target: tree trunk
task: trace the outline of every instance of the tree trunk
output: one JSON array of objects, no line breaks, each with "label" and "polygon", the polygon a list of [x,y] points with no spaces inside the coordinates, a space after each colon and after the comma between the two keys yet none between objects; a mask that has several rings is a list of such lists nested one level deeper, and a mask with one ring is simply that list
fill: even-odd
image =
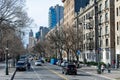
[{"label": "tree trunk", "polygon": [[67,60],[69,63],[69,49],[67,49]]}]

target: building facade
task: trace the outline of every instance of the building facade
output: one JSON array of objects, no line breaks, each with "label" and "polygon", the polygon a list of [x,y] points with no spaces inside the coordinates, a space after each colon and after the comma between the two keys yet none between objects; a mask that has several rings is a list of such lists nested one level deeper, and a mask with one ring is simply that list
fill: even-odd
[{"label": "building facade", "polygon": [[[83,43],[81,47],[82,47],[81,52],[82,50],[82,53],[80,57],[83,61],[85,58],[88,62],[90,61],[94,61],[98,62],[98,57],[100,62],[109,63],[114,67],[115,65],[115,34],[115,29],[114,25],[115,27],[114,10],[114,0],[90,0],[89,4],[85,7],[84,8],[80,8],[80,13],[79,11],[78,18],[79,18],[77,24],[78,24],[83,27],[80,28],[83,30]],[[81,22],[82,24],[82,25],[80,24]]]},{"label": "building facade", "polygon": [[35,39],[33,35],[33,31],[31,30],[29,33],[29,42],[28,47],[30,50],[33,46],[34,48],[35,43]]},{"label": "building facade", "polygon": [[48,20],[49,24],[49,28],[51,29],[54,28],[54,27],[56,24],[57,23],[56,18],[56,13],[54,7],[50,7],[49,10],[49,22]]},{"label": "building facade", "polygon": [[42,26],[40,26],[39,30],[36,34],[36,38],[37,42],[41,40],[44,40],[45,36],[49,31],[49,28]]},{"label": "building facade", "polygon": [[115,40],[116,54],[116,67],[119,67],[120,63],[120,0],[115,0]]},{"label": "building facade", "polygon": [[[80,50],[81,53],[79,57],[81,58],[78,60],[83,61],[87,60],[88,62],[92,61],[96,61],[95,45],[95,16],[94,1],[92,0],[90,0],[89,4],[85,7],[84,8],[80,8],[80,11],[78,15],[76,15],[75,22],[76,20],[76,24],[78,24],[77,28],[78,26],[78,34],[83,34],[81,36],[81,37],[82,41],[81,39],[82,43],[79,45],[81,49]],[[81,29],[82,33],[80,33],[79,29],[80,31]],[[78,22],[77,20],[78,17]]]},{"label": "building facade", "polygon": [[74,22],[75,12],[79,12],[80,7],[84,7],[88,4],[89,0],[62,0],[62,1],[64,4],[64,26],[66,27],[70,27],[74,25]]},{"label": "building facade", "polygon": [[60,24],[60,22],[64,15],[63,14],[64,9],[63,6],[56,5],[55,8],[56,13],[56,17],[57,23],[55,24]]},{"label": "building facade", "polygon": [[55,6],[53,8],[53,6],[49,8],[49,22],[48,20],[49,24],[49,28],[52,29],[56,26],[57,23],[60,23],[60,21],[63,17],[63,12],[64,8],[61,6],[57,5]]},{"label": "building facade", "polygon": [[100,50],[99,48],[101,59],[102,63],[103,62],[112,64],[114,67],[115,55],[115,29],[114,25],[115,27],[114,20],[115,22],[114,13],[114,0],[98,0],[98,22],[99,36],[100,34],[99,39],[99,44]]}]

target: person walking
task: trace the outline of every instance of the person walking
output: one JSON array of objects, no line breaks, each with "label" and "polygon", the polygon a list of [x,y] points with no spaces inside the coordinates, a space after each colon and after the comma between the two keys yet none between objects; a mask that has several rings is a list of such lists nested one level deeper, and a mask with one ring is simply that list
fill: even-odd
[{"label": "person walking", "polygon": [[102,64],[101,67],[101,71],[104,72],[105,68],[104,64]]},{"label": "person walking", "polygon": [[109,74],[111,72],[110,67],[111,69],[111,66],[108,62],[107,66],[108,72]]},{"label": "person walking", "polygon": [[31,66],[30,62],[28,62],[27,65],[28,70],[30,70]]}]

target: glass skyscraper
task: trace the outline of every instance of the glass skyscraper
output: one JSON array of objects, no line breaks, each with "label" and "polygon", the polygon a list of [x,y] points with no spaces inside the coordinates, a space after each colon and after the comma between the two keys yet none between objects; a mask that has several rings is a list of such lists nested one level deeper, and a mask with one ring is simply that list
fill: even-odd
[{"label": "glass skyscraper", "polygon": [[63,10],[64,10],[63,6],[62,6],[57,5],[53,7],[52,5],[49,9],[49,22],[48,20],[49,24],[49,28],[52,29],[56,26],[57,23],[60,23],[60,21],[63,17]]}]

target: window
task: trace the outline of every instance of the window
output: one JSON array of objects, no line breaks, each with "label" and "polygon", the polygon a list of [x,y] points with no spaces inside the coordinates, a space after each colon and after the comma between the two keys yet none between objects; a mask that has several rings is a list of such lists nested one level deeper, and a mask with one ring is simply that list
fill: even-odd
[{"label": "window", "polygon": [[102,4],[100,4],[99,7],[99,11],[102,11]]},{"label": "window", "polygon": [[99,23],[102,23],[102,16],[100,16],[100,20]]},{"label": "window", "polygon": [[108,34],[108,26],[106,26],[105,29],[105,34]]},{"label": "window", "polygon": [[85,43],[84,45],[84,50],[85,48]]},{"label": "window", "polygon": [[116,8],[116,14],[118,17],[118,8]]},{"label": "window", "polygon": [[106,59],[109,59],[109,51],[106,51]]},{"label": "window", "polygon": [[84,41],[85,39],[85,33],[84,35]]},{"label": "window", "polygon": [[117,45],[119,45],[120,37],[117,36]]},{"label": "window", "polygon": [[118,31],[119,31],[120,25],[120,21],[118,22],[117,22],[116,26],[117,24],[116,29]]},{"label": "window", "polygon": [[120,17],[120,5],[119,7],[119,12],[118,13]]},{"label": "window", "polygon": [[94,10],[92,10],[91,13],[92,16],[94,16]]},{"label": "window", "polygon": [[105,16],[105,21],[109,20],[108,19],[108,13],[106,13]]},{"label": "window", "polygon": [[103,53],[99,53],[101,54],[101,59],[103,59]]},{"label": "window", "polygon": [[108,8],[108,0],[106,0],[105,3],[105,8]]},{"label": "window", "polygon": [[98,32],[98,36],[101,37],[102,28],[100,28]]},{"label": "window", "polygon": [[93,30],[92,35],[94,38],[94,32]]},{"label": "window", "polygon": [[100,41],[100,47],[102,47],[102,38]]},{"label": "window", "polygon": [[117,32],[118,30],[119,25],[117,21]]},{"label": "window", "polygon": [[108,46],[108,39],[106,39],[106,46]]}]

